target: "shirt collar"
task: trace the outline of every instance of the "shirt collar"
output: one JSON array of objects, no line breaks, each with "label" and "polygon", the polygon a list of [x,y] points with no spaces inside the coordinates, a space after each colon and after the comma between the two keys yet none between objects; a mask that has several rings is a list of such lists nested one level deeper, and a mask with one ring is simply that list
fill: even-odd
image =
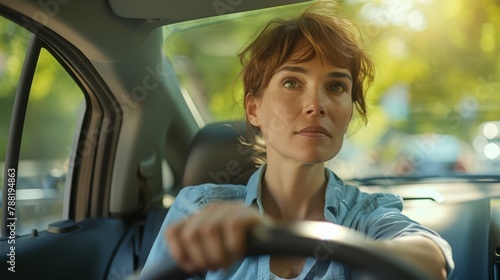
[{"label": "shirt collar", "polygon": [[261,185],[263,175],[265,174],[266,164],[263,164],[252,174],[246,186],[247,192],[245,200],[245,206],[249,206],[255,203],[258,207],[261,214],[265,213],[264,212],[261,199],[261,191],[262,183]]},{"label": "shirt collar", "polygon": [[[325,173],[327,180],[327,187],[325,195],[325,207],[324,211],[325,219],[331,222],[336,222],[336,216],[339,208],[340,202],[344,192],[344,185],[340,179],[329,169],[325,167]],[[253,204],[257,205],[260,213],[263,215],[264,211],[261,198],[262,178],[265,173],[266,168],[266,164],[262,164],[250,177],[246,187],[247,191],[245,201],[245,206],[249,206]]]},{"label": "shirt collar", "polygon": [[327,168],[325,168],[325,172],[328,180],[327,187],[325,195],[325,202],[324,215],[326,220],[336,224],[337,222],[339,212],[339,208],[341,203],[341,201],[345,199],[345,186],[343,182],[334,172]]}]

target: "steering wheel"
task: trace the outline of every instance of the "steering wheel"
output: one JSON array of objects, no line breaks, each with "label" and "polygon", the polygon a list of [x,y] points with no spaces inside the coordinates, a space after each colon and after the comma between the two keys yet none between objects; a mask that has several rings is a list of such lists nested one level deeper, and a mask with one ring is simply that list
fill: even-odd
[{"label": "steering wheel", "polygon": [[[254,226],[249,233],[247,241],[247,256],[266,255],[282,255],[312,257],[322,260],[336,261],[349,266],[352,270],[361,271],[363,275],[370,277],[362,279],[407,280],[432,280],[429,276],[401,259],[380,249],[376,240],[370,240],[362,234],[351,229],[327,222],[307,221],[301,221],[283,225],[268,226],[262,225]],[[169,279],[185,279],[190,276],[175,264],[174,260],[168,258],[152,269],[143,273],[139,279],[144,280]]]}]

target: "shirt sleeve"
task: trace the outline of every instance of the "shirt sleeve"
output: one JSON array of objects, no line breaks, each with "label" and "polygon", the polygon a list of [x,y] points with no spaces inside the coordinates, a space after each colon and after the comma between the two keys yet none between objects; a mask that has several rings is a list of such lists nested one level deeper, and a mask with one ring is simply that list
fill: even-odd
[{"label": "shirt sleeve", "polygon": [[419,224],[402,213],[403,204],[402,200],[399,196],[392,194],[370,194],[365,196],[362,200],[353,207],[350,212],[353,214],[350,220],[355,229],[364,233],[370,238],[386,240],[409,235],[420,235],[431,239],[439,246],[446,260],[447,275],[450,276],[454,268],[454,262],[452,256],[452,250],[448,242],[439,236],[439,234],[432,230]]},{"label": "shirt sleeve", "polygon": [[167,259],[170,255],[168,249],[168,244],[163,236],[165,231],[168,226],[193,214],[206,205],[206,200],[199,188],[195,187],[188,187],[181,190],[175,200],[168,212],[164,220],[160,230],[153,244],[150,252],[143,269],[142,272],[145,272],[154,267],[161,264],[161,262]]}]

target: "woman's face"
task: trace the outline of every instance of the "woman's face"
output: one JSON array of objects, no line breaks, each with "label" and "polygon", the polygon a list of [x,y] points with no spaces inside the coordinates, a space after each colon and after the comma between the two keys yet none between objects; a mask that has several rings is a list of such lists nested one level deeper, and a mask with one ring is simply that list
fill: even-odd
[{"label": "woman's face", "polygon": [[291,62],[302,55],[301,51],[297,51],[288,62],[281,66],[271,79],[268,85],[258,97],[248,93],[246,97],[247,118],[252,125],[259,127],[266,142],[267,158],[268,162],[276,160],[290,160],[305,164],[314,164],[324,162],[334,157],[341,148],[346,131],[352,115],[353,105],[351,97],[352,85],[352,77],[350,71],[344,68],[340,68],[321,60],[317,56],[312,60],[302,63]]}]

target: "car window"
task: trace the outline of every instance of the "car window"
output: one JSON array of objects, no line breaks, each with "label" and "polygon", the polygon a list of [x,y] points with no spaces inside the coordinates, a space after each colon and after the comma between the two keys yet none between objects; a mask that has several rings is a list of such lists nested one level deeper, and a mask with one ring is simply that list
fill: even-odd
[{"label": "car window", "polygon": [[[374,62],[376,71],[375,80],[367,94],[369,109],[369,122],[366,126],[354,120],[339,155],[329,163],[329,167],[344,178],[433,176],[471,174],[495,174],[500,166],[500,61],[498,21],[500,10],[497,0],[485,0],[480,6],[472,1],[430,1],[426,0],[386,1],[353,0],[343,1],[341,8],[349,19],[355,22],[359,28],[354,30],[363,41]],[[241,67],[236,55],[253,34],[268,20],[275,17],[285,18],[298,12],[301,6],[297,5],[263,11],[243,13],[226,17],[189,22],[166,27],[165,54],[172,62],[186,91],[207,123],[223,120],[243,118],[241,83],[237,79]]]},{"label": "car window", "polygon": [[[72,149],[72,143],[78,118],[83,116],[85,108],[84,96],[80,88],[53,56],[47,50],[42,49],[37,64],[30,91],[24,125],[18,166],[17,171],[15,215],[17,219],[16,228],[16,234],[22,235],[28,233],[33,229],[46,229],[49,223],[61,220],[63,216],[63,204],[69,159]],[[0,145],[0,160],[2,168],[2,178],[4,174],[4,162],[8,147],[7,143],[14,100],[28,45],[29,40],[32,34],[26,30],[4,18],[0,18],[0,35],[8,39],[1,40],[0,59],[0,107],[0,128],[1,132]]]}]

